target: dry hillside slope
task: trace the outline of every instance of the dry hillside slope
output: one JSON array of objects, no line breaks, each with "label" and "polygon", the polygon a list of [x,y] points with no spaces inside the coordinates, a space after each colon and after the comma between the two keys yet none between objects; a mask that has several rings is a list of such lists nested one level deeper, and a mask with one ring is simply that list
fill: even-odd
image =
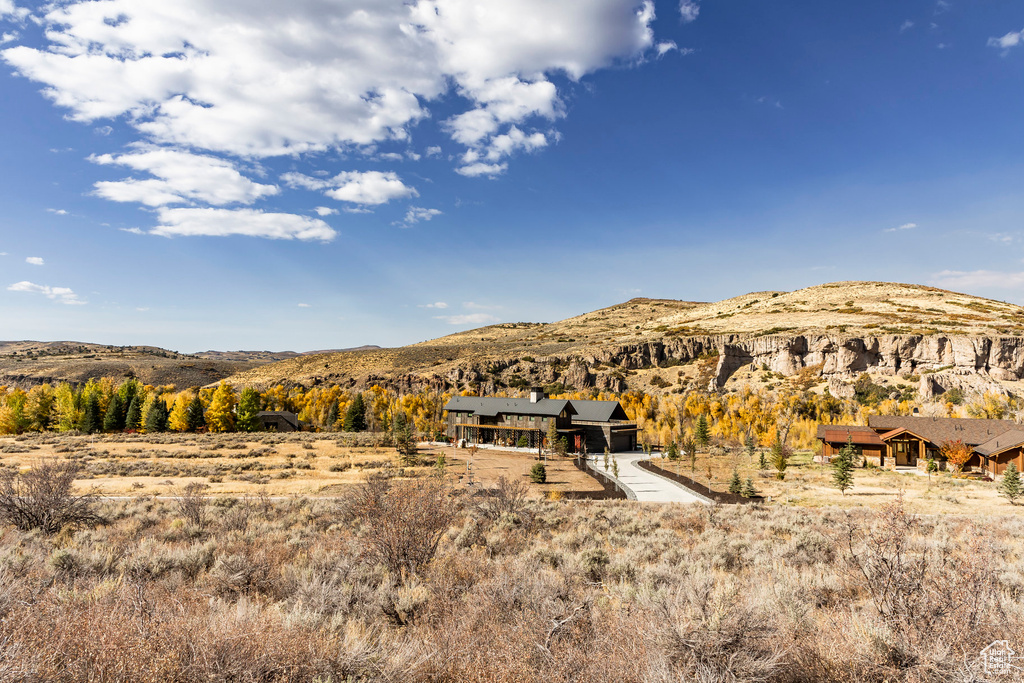
[{"label": "dry hillside slope", "polygon": [[377,383],[405,390],[425,387],[493,391],[543,384],[588,389],[672,391],[695,387],[728,388],[740,381],[766,381],[763,373],[807,378],[840,394],[850,390],[848,382],[864,371],[920,382],[921,391],[932,395],[951,389],[1011,391],[1024,374],[1024,307],[919,285],[871,282],[839,282],[788,292],[757,292],[713,303],[639,299],[553,323],[506,323],[463,332],[405,347],[303,356],[260,367],[232,377],[233,382],[264,387],[280,383],[329,384],[363,387]]}]

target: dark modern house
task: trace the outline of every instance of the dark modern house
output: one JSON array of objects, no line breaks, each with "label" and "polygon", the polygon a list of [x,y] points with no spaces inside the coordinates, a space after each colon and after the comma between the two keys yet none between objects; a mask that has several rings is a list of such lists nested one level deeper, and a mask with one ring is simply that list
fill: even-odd
[{"label": "dark modern house", "polygon": [[444,406],[447,413],[447,435],[458,442],[539,448],[544,445],[552,421],[560,437],[564,438],[571,452],[601,453],[606,449],[615,452],[636,450],[637,428],[628,418],[618,401],[605,401],[550,399],[539,389],[532,389],[529,398],[508,398],[455,396]]},{"label": "dark modern house", "polygon": [[309,427],[307,424],[299,420],[296,414],[288,411],[261,411],[256,415],[261,422],[264,431],[273,431],[286,432],[301,431]]},{"label": "dark modern house", "polygon": [[1024,468],[1024,426],[1010,420],[908,416],[870,416],[866,426],[819,425],[817,435],[822,444],[822,455],[827,458],[834,456],[851,440],[858,455],[863,457],[865,461],[880,467],[924,467],[929,458],[934,459],[940,467],[946,466],[940,450],[943,443],[959,441],[971,448],[974,454],[964,469],[981,471],[993,476],[1002,475],[1010,462],[1015,462],[1019,470]]}]

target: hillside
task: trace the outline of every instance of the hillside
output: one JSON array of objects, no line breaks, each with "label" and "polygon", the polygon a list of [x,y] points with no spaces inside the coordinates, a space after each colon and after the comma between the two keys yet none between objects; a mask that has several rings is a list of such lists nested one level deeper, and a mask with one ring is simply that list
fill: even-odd
[{"label": "hillside", "polygon": [[362,387],[379,383],[407,390],[423,387],[493,390],[541,384],[587,389],[667,391],[690,387],[724,388],[737,382],[771,382],[770,373],[788,377],[810,373],[817,384],[845,393],[845,382],[866,371],[917,382],[919,373],[929,373],[922,387],[934,394],[950,388],[1004,388],[1024,377],[1024,307],[925,286],[874,282],[839,282],[788,292],[757,292],[713,303],[639,299],[553,323],[505,323],[463,332],[405,347],[309,355],[270,364],[235,376],[231,381],[265,387],[280,383],[331,383]]},{"label": "hillside", "polygon": [[108,377],[120,378],[134,376],[148,385],[174,385],[180,388],[204,385],[277,359],[212,359],[183,354],[152,346],[115,346],[69,341],[48,342],[26,341],[0,341],[0,385],[27,387],[45,383],[55,384],[59,382],[83,383],[91,378]]}]

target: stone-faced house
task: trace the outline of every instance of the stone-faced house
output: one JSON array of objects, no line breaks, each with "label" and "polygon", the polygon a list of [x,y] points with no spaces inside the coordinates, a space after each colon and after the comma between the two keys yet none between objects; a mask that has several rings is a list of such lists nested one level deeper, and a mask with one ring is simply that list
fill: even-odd
[{"label": "stone-faced house", "polygon": [[512,398],[457,396],[451,398],[445,407],[447,414],[447,435],[457,441],[508,446],[523,445],[530,448],[542,447],[552,421],[561,437],[565,438],[571,452],[601,453],[606,448],[613,452],[635,450],[637,427],[627,416],[618,401],[590,401],[547,398],[540,389],[532,389],[529,398]]},{"label": "stone-faced house", "polygon": [[917,467],[923,469],[929,458],[935,459],[940,468],[946,467],[940,451],[942,444],[959,440],[974,451],[964,469],[984,472],[992,476],[1002,475],[1009,462],[1016,462],[1018,469],[1024,468],[1024,426],[1009,420],[907,416],[869,416],[868,426],[851,426],[819,425],[817,437],[822,443],[822,456],[833,457],[846,444],[848,436],[853,437],[854,446],[867,462],[884,468]]}]

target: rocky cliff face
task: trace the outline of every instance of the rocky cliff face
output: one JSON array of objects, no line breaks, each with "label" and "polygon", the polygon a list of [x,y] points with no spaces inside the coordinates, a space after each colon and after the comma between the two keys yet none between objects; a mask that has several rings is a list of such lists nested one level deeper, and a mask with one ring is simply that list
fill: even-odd
[{"label": "rocky cliff face", "polygon": [[834,395],[853,396],[851,381],[864,372],[887,375],[921,375],[920,393],[929,398],[952,389],[1007,392],[998,382],[1024,379],[1024,337],[887,335],[871,336],[849,336],[822,334],[752,336],[732,335],[680,337],[535,358],[513,357],[464,362],[442,371],[427,368],[409,373],[350,376],[332,375],[280,378],[304,384],[334,384],[361,389],[377,384],[402,391],[460,389],[468,386],[491,393],[503,387],[561,383],[568,388],[624,391],[630,387],[627,371],[671,367],[703,359],[708,364],[707,389],[721,389],[739,368],[751,364],[790,377],[811,366],[818,369]]}]

